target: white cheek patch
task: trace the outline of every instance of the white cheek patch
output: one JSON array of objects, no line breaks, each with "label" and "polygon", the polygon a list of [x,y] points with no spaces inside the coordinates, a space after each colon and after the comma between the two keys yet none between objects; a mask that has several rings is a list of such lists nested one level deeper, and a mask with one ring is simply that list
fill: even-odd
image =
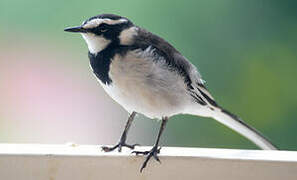
[{"label": "white cheek patch", "polygon": [[104,38],[104,37],[93,35],[95,34],[85,33],[81,33],[88,46],[89,51],[93,54],[96,54],[102,50],[107,47],[107,46],[111,41]]},{"label": "white cheek patch", "polygon": [[[96,54],[106,48],[111,41],[107,39],[102,36],[100,36],[90,33],[82,33],[82,35],[88,46],[89,51],[94,54]],[[88,29],[94,28],[99,26],[100,24],[105,23],[111,25],[116,24],[120,24],[128,21],[127,19],[121,18],[123,19],[114,20],[106,18],[102,19],[98,18],[94,19],[93,19],[87,22],[83,22],[83,28]],[[124,33],[122,39],[123,43],[129,43],[133,35],[136,31],[131,29],[131,30]]]},{"label": "white cheek patch", "polygon": [[84,25],[82,26],[87,29],[96,27],[103,23],[110,24],[108,25],[118,24],[122,23],[127,22],[127,19],[121,18],[123,19],[114,20],[106,18],[102,19],[98,18],[97,19],[93,19],[88,22]]}]

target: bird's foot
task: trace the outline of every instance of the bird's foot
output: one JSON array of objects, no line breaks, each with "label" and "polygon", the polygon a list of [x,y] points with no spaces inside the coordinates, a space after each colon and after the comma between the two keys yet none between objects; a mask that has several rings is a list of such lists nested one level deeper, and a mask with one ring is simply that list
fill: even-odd
[{"label": "bird's foot", "polygon": [[161,163],[161,162],[158,156],[158,153],[160,153],[161,147],[155,146],[149,151],[134,151],[131,153],[135,153],[137,155],[141,154],[142,155],[147,155],[147,156],[144,162],[141,167],[140,172],[142,172],[142,171],[147,165],[147,164],[151,157],[155,157],[153,158],[160,163]]},{"label": "bird's foot", "polygon": [[102,146],[101,149],[105,152],[110,152],[116,149],[117,148],[118,148],[118,152],[121,152],[122,148],[122,147],[126,147],[132,149],[136,148],[135,147],[135,146],[139,146],[139,144],[135,144],[131,145],[127,144],[124,142],[120,141],[118,144],[112,147]]}]

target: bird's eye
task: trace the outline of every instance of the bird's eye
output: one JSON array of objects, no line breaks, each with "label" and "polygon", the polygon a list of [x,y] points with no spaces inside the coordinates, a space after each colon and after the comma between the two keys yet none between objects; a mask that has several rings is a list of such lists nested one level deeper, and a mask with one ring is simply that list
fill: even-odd
[{"label": "bird's eye", "polygon": [[100,30],[99,28],[100,32],[105,32],[109,29],[105,28],[100,28]]},{"label": "bird's eye", "polygon": [[108,26],[105,24],[101,24],[99,27],[99,31],[102,33],[107,31],[108,30]]}]

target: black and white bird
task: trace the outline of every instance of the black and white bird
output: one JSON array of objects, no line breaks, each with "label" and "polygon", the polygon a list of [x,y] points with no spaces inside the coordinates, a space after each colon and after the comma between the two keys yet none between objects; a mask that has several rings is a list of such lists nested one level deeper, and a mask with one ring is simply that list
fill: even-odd
[{"label": "black and white bird", "polygon": [[200,74],[194,65],[189,62],[185,57],[166,41],[157,35],[153,34],[142,28],[135,25],[128,19],[121,16],[110,14],[102,14],[90,18],[83,22],[82,25],[64,29],[68,32],[76,32],[81,34],[86,42],[88,47],[90,64],[93,71],[105,91],[112,98],[131,114],[118,144],[113,147],[101,147],[105,152],[114,151],[117,147],[120,152],[123,146],[133,149],[136,144],[132,145],[126,144],[127,133],[134,118],[137,112],[151,118],[163,119],[161,125],[155,144],[151,150],[142,152],[138,151],[134,151],[134,153],[147,155],[146,159],[141,168],[141,170],[146,167],[148,161],[152,157],[159,161],[157,154],[160,152],[159,141],[169,117],[179,114],[188,114],[212,118],[234,130],[244,136],[263,149],[270,150],[278,149],[266,138],[253,128],[248,125],[237,117],[219,106],[206,88]]}]

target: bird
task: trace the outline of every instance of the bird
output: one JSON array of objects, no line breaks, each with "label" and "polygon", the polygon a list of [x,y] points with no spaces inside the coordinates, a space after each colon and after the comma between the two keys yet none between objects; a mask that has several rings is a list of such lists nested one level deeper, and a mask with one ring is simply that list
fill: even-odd
[{"label": "bird", "polygon": [[64,31],[69,32],[80,33],[87,44],[90,66],[100,84],[108,95],[129,113],[129,117],[119,141],[114,147],[104,146],[101,149],[106,152],[114,151],[116,148],[120,153],[123,147],[133,149],[139,144],[134,144],[130,145],[126,143],[128,132],[136,114],[142,114],[148,118],[161,120],[161,125],[154,145],[149,151],[132,151],[137,155],[142,155],[147,156],[140,169],[140,173],[145,168],[152,157],[160,162],[158,155],[160,152],[159,141],[167,123],[170,117],[179,114],[188,114],[201,117],[209,117],[214,119],[242,135],[264,150],[277,150],[278,148],[269,140],[258,131],[246,123],[237,116],[218,105],[215,100],[206,87],[205,82],[197,69],[192,63],[167,41],[143,28],[136,25],[129,19],[120,15],[110,14],[99,14],[84,21],[81,25],[64,29]]}]

